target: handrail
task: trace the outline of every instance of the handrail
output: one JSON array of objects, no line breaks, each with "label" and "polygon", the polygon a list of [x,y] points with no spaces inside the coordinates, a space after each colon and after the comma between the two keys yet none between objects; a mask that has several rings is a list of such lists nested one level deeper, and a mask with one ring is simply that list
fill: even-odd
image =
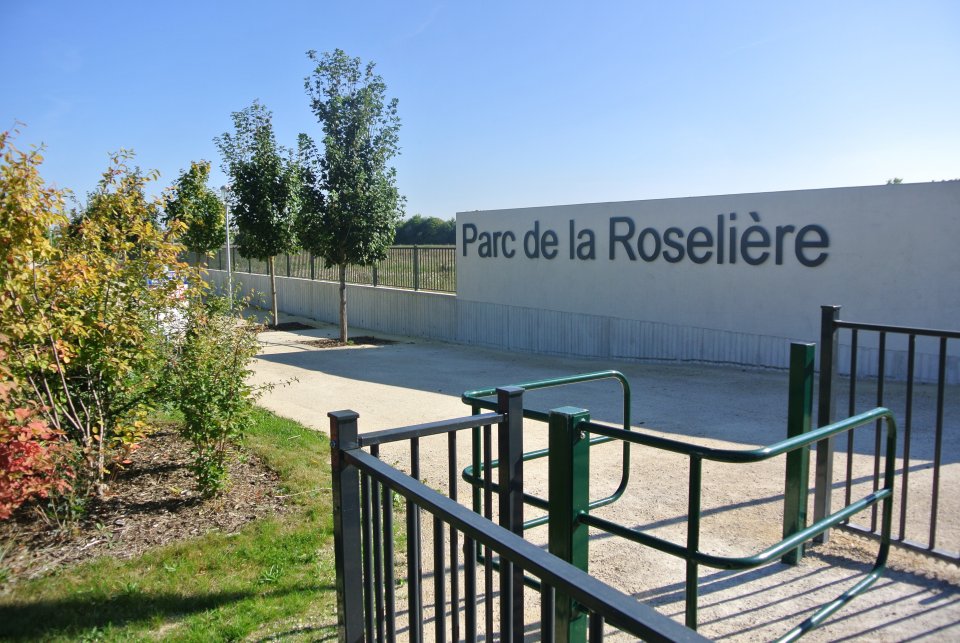
[{"label": "handrail", "polygon": [[[620,382],[623,393],[623,430],[629,432],[631,427],[631,391],[628,379],[618,370],[606,370],[538,380],[511,385],[528,391],[608,379],[615,379]],[[621,481],[611,495],[591,502],[589,508],[597,508],[611,504],[621,497],[629,484],[630,446],[625,440],[623,447]],[[461,401],[472,407],[475,414],[482,408],[493,411],[497,410],[496,402],[484,399],[496,395],[496,388],[486,388],[462,392]],[[462,479],[476,489],[483,485],[482,475],[485,467],[475,456],[474,463],[463,470]],[[549,418],[549,413],[533,409],[523,408],[524,418],[547,422]],[[529,461],[548,456],[548,448],[523,453],[523,461]],[[547,500],[524,493],[524,502],[537,507],[546,508]],[[524,530],[548,523],[548,516],[543,516],[524,522]],[[597,437],[591,439],[590,444],[600,444],[612,441],[612,437]],[[492,460],[488,465],[495,469],[499,464],[499,460]],[[475,505],[475,510],[479,511],[479,507]]]},{"label": "handrail", "polygon": [[[683,546],[636,529],[625,527],[582,511],[575,519],[580,523],[684,559],[696,578],[696,566],[701,564],[719,569],[738,570],[755,568],[771,562],[860,512],[883,502],[881,543],[874,566],[866,576],[852,588],[833,601],[825,605],[802,623],[782,637],[779,641],[793,641],[817,626],[841,607],[871,586],[884,572],[889,551],[896,456],[896,421],[890,409],[879,407],[806,433],[755,449],[718,449],[623,430],[587,421],[577,426],[586,432],[595,433],[689,456],[691,464],[690,508],[687,545]],[[709,554],[699,551],[700,504],[701,500],[700,471],[704,460],[738,464],[759,462],[794,451],[869,423],[883,420],[887,430],[885,456],[886,464],[883,487],[783,539],[753,556],[727,557]],[[690,587],[688,574],[687,625],[696,626],[696,589]]]},{"label": "handrail", "polygon": [[686,455],[695,456],[707,460],[725,463],[754,463],[775,457],[847,431],[863,424],[885,418],[895,426],[892,412],[885,408],[879,407],[797,436],[755,449],[721,449],[693,444],[674,439],[628,431],[595,422],[583,423],[582,427],[588,432]]}]

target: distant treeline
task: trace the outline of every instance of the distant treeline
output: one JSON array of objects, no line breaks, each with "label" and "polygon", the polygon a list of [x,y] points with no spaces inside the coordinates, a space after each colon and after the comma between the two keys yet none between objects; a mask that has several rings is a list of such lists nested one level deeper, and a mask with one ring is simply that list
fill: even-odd
[{"label": "distant treeline", "polygon": [[423,217],[417,214],[401,223],[396,230],[394,245],[456,245],[456,225],[454,219],[445,220],[435,217]]}]

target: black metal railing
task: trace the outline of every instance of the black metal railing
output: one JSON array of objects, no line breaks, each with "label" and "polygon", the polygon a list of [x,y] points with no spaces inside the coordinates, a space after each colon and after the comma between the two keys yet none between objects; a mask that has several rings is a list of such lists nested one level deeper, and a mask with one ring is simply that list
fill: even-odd
[{"label": "black metal railing", "polygon": [[[903,441],[899,451],[899,501],[895,507],[894,541],[905,548],[955,563],[960,563],[960,546],[956,533],[944,535],[937,531],[940,514],[950,510],[944,507],[943,468],[945,439],[955,440],[959,417],[949,418],[949,436],[945,414],[947,384],[948,342],[960,340],[960,331],[939,330],[846,321],[839,319],[840,306],[822,306],[818,424],[823,427],[833,420],[837,398],[846,390],[847,415],[853,415],[866,406],[894,406],[892,398],[896,398],[898,415],[902,412]],[[878,488],[880,478],[879,457],[875,457],[867,473],[855,466],[856,452],[870,449],[868,445],[859,446],[852,431],[847,437],[845,466],[838,483],[834,481],[833,463],[835,446],[831,440],[818,445],[816,463],[815,520],[828,514],[835,489],[839,486],[848,501],[856,484],[868,484]],[[929,343],[928,352],[936,354],[936,375],[934,384],[923,384],[917,376],[918,338]],[[896,382],[900,377],[891,377],[889,361],[893,342],[906,346],[905,381]],[[861,359],[870,354],[875,355],[875,396],[862,390]],[[935,401],[918,423],[917,389],[935,387]],[[845,523],[844,529],[879,538],[877,514],[873,510],[867,525]],[[849,352],[849,362],[840,365],[841,347]],[[841,330],[849,330],[849,343],[840,344]],[[873,442],[879,444],[879,426],[874,429]],[[844,382],[837,373],[842,365],[846,371]],[[914,510],[914,505],[920,505],[922,510]],[[952,500],[958,490],[952,489]]]},{"label": "black metal railing", "polygon": [[[351,284],[382,286],[438,292],[456,292],[456,246],[390,246],[385,259],[371,266],[347,266],[346,281]],[[275,259],[275,268],[278,276],[327,281],[340,281],[337,267],[324,267],[322,260],[305,251],[294,254],[279,255]],[[244,257],[235,246],[231,251],[232,271],[256,274],[269,274],[266,262]],[[222,270],[227,270],[227,253],[224,247],[206,260],[207,268]],[[201,263],[201,258],[192,253],[188,253],[188,261],[194,264]]]},{"label": "black metal railing", "polygon": [[[410,641],[422,641],[430,627],[435,641],[475,640],[482,634],[486,640],[521,641],[532,633],[527,627],[525,609],[539,601],[539,640],[567,640],[575,619],[583,621],[590,641],[602,640],[605,629],[613,628],[648,641],[704,641],[700,635],[523,539],[522,388],[498,388],[498,411],[438,422],[358,435],[358,415],[350,410],[330,413],[339,640],[393,641],[402,632]],[[482,426],[487,463],[492,462],[492,426],[497,425],[498,481],[498,524],[493,522],[493,483],[488,473],[484,489],[488,501],[482,515],[457,502],[457,436],[460,431]],[[447,496],[420,482],[420,438],[447,435]],[[397,555],[393,495],[405,498],[405,583],[397,591]],[[409,443],[409,476],[378,458],[382,443]],[[423,550],[422,513],[432,525],[432,557]],[[432,599],[424,603],[424,562],[432,566]],[[525,575],[538,579],[536,589],[526,593]],[[406,609],[397,611],[397,603],[405,597]]]}]

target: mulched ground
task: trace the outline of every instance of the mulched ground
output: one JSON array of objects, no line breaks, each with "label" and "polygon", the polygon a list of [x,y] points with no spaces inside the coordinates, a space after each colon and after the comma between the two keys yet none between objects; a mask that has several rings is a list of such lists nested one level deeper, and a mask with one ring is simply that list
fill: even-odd
[{"label": "mulched ground", "polygon": [[23,508],[10,520],[0,522],[0,554],[9,546],[0,564],[9,570],[9,583],[44,575],[61,566],[70,565],[103,555],[124,558],[137,556],[149,548],[198,536],[213,531],[232,534],[254,519],[285,511],[277,475],[251,454],[236,450],[231,455],[229,490],[217,498],[205,499],[199,495],[189,467],[191,447],[166,425],[151,435],[132,456],[132,464],[117,474],[104,498],[91,500],[87,515],[70,530],[59,530],[47,523],[35,509]]},{"label": "mulched ground", "polygon": [[341,342],[339,339],[331,338],[320,338],[315,340],[305,341],[297,341],[297,344],[302,345],[320,348],[327,348],[364,345],[371,346],[376,346],[396,344],[396,340],[391,340],[370,336],[350,337],[348,343]]}]

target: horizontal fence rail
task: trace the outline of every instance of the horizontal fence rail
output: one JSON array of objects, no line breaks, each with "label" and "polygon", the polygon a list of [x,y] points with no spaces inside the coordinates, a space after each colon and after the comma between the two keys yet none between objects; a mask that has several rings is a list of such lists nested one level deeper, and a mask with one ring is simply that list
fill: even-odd
[{"label": "horizontal fence rail", "polygon": [[[821,311],[821,372],[818,423],[827,425],[834,416],[841,387],[846,389],[846,413],[851,416],[867,405],[890,406],[895,399],[902,407],[903,442],[899,454],[899,497],[895,512],[893,541],[904,548],[956,564],[960,563],[960,542],[938,531],[939,518],[943,513],[956,510],[959,505],[948,508],[944,504],[953,500],[956,489],[943,492],[944,441],[957,439],[960,417],[946,415],[948,343],[960,341],[960,331],[932,329],[847,321],[839,318],[840,306],[822,306]],[[828,513],[836,485],[833,472],[834,443],[828,440],[817,453],[815,517]],[[918,390],[932,387],[917,381],[918,339],[936,347],[937,371],[933,409],[927,408],[923,417],[918,417]],[[848,503],[855,486],[864,483],[855,465],[856,453],[870,447],[852,431],[847,434],[845,460],[840,482],[844,499]],[[906,343],[906,383],[890,383],[888,355],[893,342]],[[863,345],[877,346],[877,378],[870,378],[874,394],[861,389],[867,386],[860,374],[860,361]],[[881,537],[877,513],[872,511],[867,524],[845,522],[842,529],[877,538]],[[850,349],[846,377],[839,377],[841,336],[848,338]],[[866,481],[876,490],[880,476],[879,460],[874,447],[874,459]],[[880,430],[878,425],[871,436],[875,448],[880,443]]]},{"label": "horizontal fence rail", "polygon": [[[352,284],[393,287],[406,289],[439,292],[456,292],[456,246],[392,246],[387,249],[387,257],[371,266],[349,265],[346,271],[346,282]],[[279,255],[275,259],[275,268],[278,276],[325,281],[339,282],[338,267],[324,267],[322,259],[304,251],[296,254]],[[231,249],[231,267],[233,271],[255,274],[268,274],[267,262],[243,256],[239,249],[235,247]],[[188,253],[188,261],[193,264],[205,263],[210,269],[227,270],[227,251],[222,248],[206,259],[193,253]]]}]

